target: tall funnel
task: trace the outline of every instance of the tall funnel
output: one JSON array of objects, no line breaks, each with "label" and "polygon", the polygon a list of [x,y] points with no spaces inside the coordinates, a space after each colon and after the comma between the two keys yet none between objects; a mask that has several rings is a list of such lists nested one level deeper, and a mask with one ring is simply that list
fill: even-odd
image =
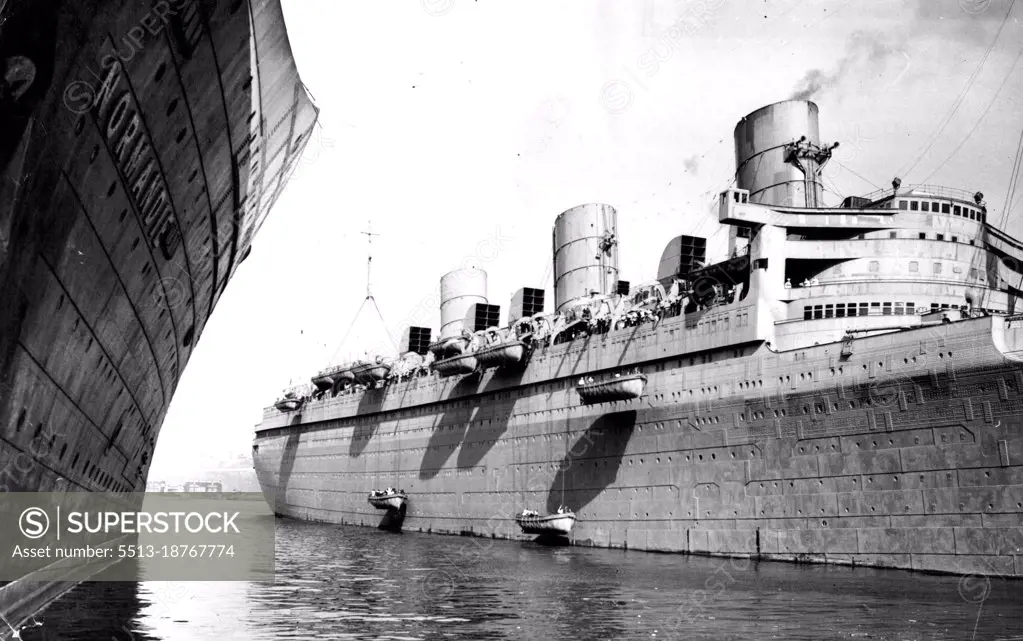
[{"label": "tall funnel", "polygon": [[555,311],[559,312],[566,304],[595,292],[611,296],[618,278],[617,225],[617,212],[613,207],[603,204],[585,204],[570,209],[559,215],[555,222],[553,237],[555,288]]},{"label": "tall funnel", "polygon": [[483,270],[474,268],[461,268],[445,274],[440,281],[441,306],[440,304],[441,317],[440,340],[460,336],[463,328],[465,319],[470,307],[478,303],[487,304],[487,275]]},{"label": "tall funnel", "polygon": [[823,188],[819,175],[821,165],[830,157],[830,150],[822,150],[820,146],[817,105],[809,100],[788,100],[763,107],[746,116],[736,125],[734,133],[737,174],[737,187],[750,191],[750,202],[771,205],[803,207],[817,207],[823,205]]}]

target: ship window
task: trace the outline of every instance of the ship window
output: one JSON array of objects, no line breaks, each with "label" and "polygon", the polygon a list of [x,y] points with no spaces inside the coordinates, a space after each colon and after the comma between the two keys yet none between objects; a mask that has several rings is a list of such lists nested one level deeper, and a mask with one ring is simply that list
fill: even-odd
[{"label": "ship window", "polygon": [[893,239],[897,238],[897,232],[893,231],[892,231],[890,232],[889,233],[889,238]]},{"label": "ship window", "polygon": [[919,270],[919,265],[918,261],[910,261],[909,266],[909,271],[912,272],[918,272]]},{"label": "ship window", "polygon": [[857,316],[857,303],[849,303],[847,309],[847,316],[853,317]]},{"label": "ship window", "polygon": [[904,307],[902,302],[895,302],[894,310],[894,314],[897,315],[904,315]]},{"label": "ship window", "polygon": [[927,212],[930,211],[930,203],[927,201],[922,201],[921,204],[921,211]]},{"label": "ship window", "polygon": [[941,209],[941,213],[946,214],[950,213],[950,205],[947,203],[942,203]]},{"label": "ship window", "polygon": [[864,316],[868,315],[868,304],[866,303],[859,303],[859,314],[860,316]]},{"label": "ship window", "polygon": [[975,220],[975,214],[974,210],[968,208],[967,213],[968,211],[968,216],[970,220]]},{"label": "ship window", "polygon": [[826,305],[825,306],[825,318],[832,318],[834,315],[834,305],[832,304],[828,304]]},{"label": "ship window", "polygon": [[975,245],[975,242],[972,238],[970,241],[969,239],[969,244],[971,245]]},{"label": "ship window", "polygon": [[919,207],[919,202],[917,201],[910,201],[910,207],[911,211],[918,211]]},{"label": "ship window", "polygon": [[944,239],[944,234],[937,234],[936,236],[936,240],[941,241],[945,240]]},{"label": "ship window", "polygon": [[941,274],[942,270],[942,266],[941,262],[935,262],[933,265],[933,271],[934,275]]},{"label": "ship window", "polygon": [[878,272],[879,270],[879,262],[877,261],[870,261],[869,266],[869,271],[872,272]]},{"label": "ship window", "polygon": [[957,216],[961,216],[962,214],[961,206],[957,205],[955,205],[953,209],[953,213]]},{"label": "ship window", "polygon": [[814,319],[819,319],[823,318],[823,305],[814,305]]},{"label": "ship window", "polygon": [[880,315],[880,302],[870,302],[870,311],[871,315]]},{"label": "ship window", "polygon": [[942,310],[948,310],[949,308],[949,304],[945,303],[947,304],[942,304],[941,307]]},{"label": "ship window", "polygon": [[969,274],[969,278],[972,279],[977,279],[978,277],[978,272],[977,268],[970,268]]},{"label": "ship window", "polygon": [[958,242],[958,237],[956,236],[952,236],[951,238],[951,242],[956,243]]},{"label": "ship window", "polygon": [[813,318],[811,306],[804,306],[804,314],[803,319],[806,320],[810,320]]},{"label": "ship window", "polygon": [[926,233],[919,233],[919,239],[926,239]]},{"label": "ship window", "polygon": [[953,264],[952,269],[953,273],[961,273],[962,269],[960,265],[956,264]]},{"label": "ship window", "polygon": [[884,302],[883,304],[882,313],[884,315],[892,315],[892,303],[888,302]]},{"label": "ship window", "polygon": [[846,306],[842,303],[838,303],[836,306],[835,313],[836,317],[841,318],[845,317]]},{"label": "ship window", "polygon": [[939,305],[936,303],[931,303],[930,308],[931,306],[931,311],[934,312],[939,310]]},{"label": "ship window", "polygon": [[904,200],[900,200],[898,204],[899,209],[902,210],[907,210],[908,206],[908,202]]}]

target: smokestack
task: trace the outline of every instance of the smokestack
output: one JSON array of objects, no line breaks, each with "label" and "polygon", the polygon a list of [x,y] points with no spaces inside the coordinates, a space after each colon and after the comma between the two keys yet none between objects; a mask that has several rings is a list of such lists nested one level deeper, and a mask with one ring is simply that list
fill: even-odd
[{"label": "smokestack", "polygon": [[788,100],[763,107],[746,116],[736,125],[734,133],[737,173],[737,186],[750,192],[750,202],[771,205],[803,207],[819,207],[823,200],[823,188],[819,174],[821,165],[830,155],[830,151],[820,147],[817,104],[806,100]]}]

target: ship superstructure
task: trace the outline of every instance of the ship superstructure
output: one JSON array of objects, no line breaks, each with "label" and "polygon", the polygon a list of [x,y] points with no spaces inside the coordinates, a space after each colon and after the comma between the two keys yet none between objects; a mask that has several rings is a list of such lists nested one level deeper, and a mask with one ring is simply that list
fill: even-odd
[{"label": "ship superstructure", "polygon": [[[252,246],[253,238],[294,170],[313,129],[318,112],[299,79],[278,0],[187,0],[131,2],[119,0],[14,0],[0,3],[0,54],[8,70],[0,94],[0,203],[0,465],[4,491],[143,491],[162,423],[182,373],[221,295]],[[16,581],[0,588],[0,610],[12,626],[71,586],[52,582]]]},{"label": "ship superstructure", "polygon": [[1023,317],[1018,317],[1023,245],[992,225],[982,193],[894,183],[891,189],[826,207],[820,175],[834,148],[819,141],[817,105],[792,99],[748,114],[735,128],[737,183],[719,196],[719,221],[729,229],[728,257],[708,264],[705,238],[678,236],[667,243],[656,280],[634,286],[619,280],[617,211],[607,204],[582,205],[560,214],[554,225],[554,312],[544,313],[544,290],[526,287],[516,293],[504,324],[487,296],[485,274],[478,270],[453,271],[441,280],[441,333],[433,342],[428,328],[409,328],[403,344],[405,365],[375,377],[323,380],[296,410],[266,408],[253,445],[254,464],[266,497],[279,515],[330,522],[376,525],[379,518],[363,499],[371,487],[401,486],[408,494],[404,529],[518,539],[515,515],[534,508],[574,513],[573,540],[578,544],[1011,576],[1023,574],[1023,433],[1019,392],[1023,384]]}]

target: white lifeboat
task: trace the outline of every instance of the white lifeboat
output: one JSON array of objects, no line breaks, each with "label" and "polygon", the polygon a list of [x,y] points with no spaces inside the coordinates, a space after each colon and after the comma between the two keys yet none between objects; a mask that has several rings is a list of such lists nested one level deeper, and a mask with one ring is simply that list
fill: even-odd
[{"label": "white lifeboat", "polygon": [[352,368],[353,377],[356,382],[364,384],[371,384],[386,379],[391,370],[392,364],[389,359],[377,358],[375,362],[364,362],[355,364]]},{"label": "white lifeboat", "polygon": [[515,519],[524,534],[560,536],[564,537],[569,535],[576,521],[576,515],[562,506],[556,513],[544,516],[532,510],[524,509]]},{"label": "white lifeboat", "polygon": [[332,373],[333,373],[331,369],[327,369],[322,371],[312,378],[311,381],[319,391],[325,391],[331,389],[335,383]]},{"label": "white lifeboat", "polygon": [[406,493],[402,490],[391,488],[384,490],[375,490],[371,491],[368,497],[368,502],[374,507],[378,509],[391,510],[399,510],[405,503],[407,499]]},{"label": "white lifeboat", "polygon": [[297,410],[302,406],[304,399],[296,396],[295,394],[289,392],[280,399],[275,402],[275,408],[282,412],[288,412]]},{"label": "white lifeboat", "polygon": [[611,378],[593,381],[592,377],[580,381],[576,388],[581,399],[584,404],[591,404],[638,398],[643,394],[647,379],[645,375],[638,373],[624,375],[616,374]]},{"label": "white lifeboat", "polygon": [[432,365],[433,369],[441,375],[444,376],[468,374],[476,370],[477,366],[477,356],[475,352],[471,352],[464,354],[455,356],[436,361]]}]

